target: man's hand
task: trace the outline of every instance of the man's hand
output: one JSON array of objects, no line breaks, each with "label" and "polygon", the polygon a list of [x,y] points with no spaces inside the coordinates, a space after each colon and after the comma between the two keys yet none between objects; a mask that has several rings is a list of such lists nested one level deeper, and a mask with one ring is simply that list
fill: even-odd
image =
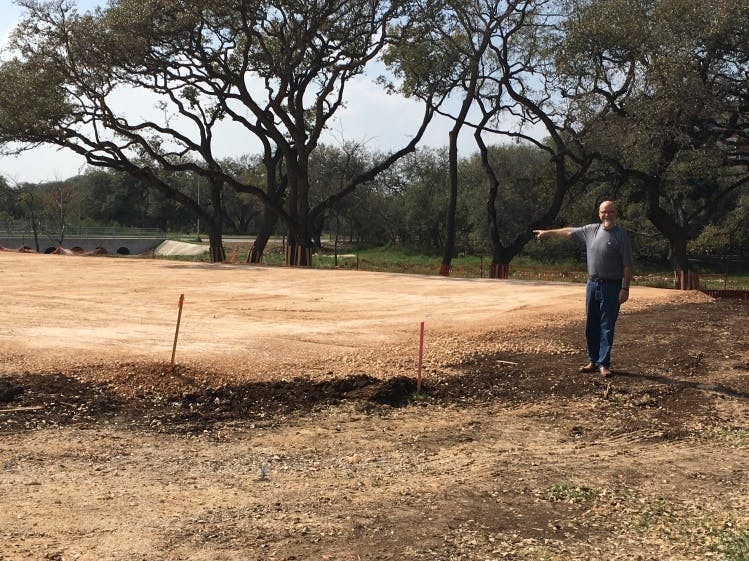
[{"label": "man's hand", "polygon": [[634,272],[634,269],[632,265],[625,265],[624,268],[624,272],[622,282],[622,287],[619,294],[619,303],[622,304],[629,299],[629,288],[630,288]]},{"label": "man's hand", "polygon": [[538,241],[549,237],[553,237],[566,238],[571,236],[572,229],[570,226],[565,228],[556,229],[548,230],[534,230],[532,231]]},{"label": "man's hand", "polygon": [[629,290],[623,288],[619,291],[619,295],[618,300],[620,305],[628,301],[629,297]]}]

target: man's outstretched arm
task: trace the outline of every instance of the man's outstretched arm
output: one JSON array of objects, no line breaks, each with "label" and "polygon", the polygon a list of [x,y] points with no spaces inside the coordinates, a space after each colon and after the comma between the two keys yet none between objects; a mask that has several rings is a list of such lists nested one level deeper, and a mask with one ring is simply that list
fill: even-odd
[{"label": "man's outstretched arm", "polygon": [[552,237],[557,237],[561,238],[570,237],[572,234],[572,227],[565,227],[565,228],[546,230],[533,230],[537,240],[541,240],[545,238]]}]

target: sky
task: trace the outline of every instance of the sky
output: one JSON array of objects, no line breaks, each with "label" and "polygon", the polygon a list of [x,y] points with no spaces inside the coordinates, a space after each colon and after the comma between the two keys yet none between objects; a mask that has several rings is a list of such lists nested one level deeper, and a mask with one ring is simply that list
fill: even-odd
[{"label": "sky", "polygon": [[[337,145],[343,140],[363,143],[368,149],[385,151],[402,147],[417,130],[422,116],[422,107],[417,103],[398,96],[386,94],[370,77],[364,76],[347,85],[347,107],[338,113],[323,141],[328,144]],[[71,152],[50,147],[38,147],[17,157],[0,155],[0,174],[11,184],[62,180],[81,173],[86,169],[85,159]],[[219,157],[228,157],[260,152],[259,146],[248,148],[246,133],[241,135],[239,129],[227,126],[218,145]],[[0,43],[4,46],[9,33],[22,14],[22,9],[12,0],[0,0]],[[439,147],[446,146],[451,125],[450,121],[440,117],[432,122],[420,146]],[[146,114],[154,110],[153,101],[140,96],[134,96],[126,100],[130,110]],[[471,131],[465,131],[461,136],[460,151],[466,154],[475,152]],[[106,3],[96,0],[78,0],[77,6],[80,13]]]}]

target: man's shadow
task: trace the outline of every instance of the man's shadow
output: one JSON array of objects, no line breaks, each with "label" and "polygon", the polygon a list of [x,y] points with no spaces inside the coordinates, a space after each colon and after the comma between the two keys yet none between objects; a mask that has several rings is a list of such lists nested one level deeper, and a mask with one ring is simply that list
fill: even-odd
[{"label": "man's shadow", "polygon": [[636,373],[619,370],[615,370],[611,378],[626,378],[634,380],[648,381],[665,385],[688,389],[696,389],[720,394],[736,398],[749,399],[749,393],[742,391],[720,384],[704,383],[700,382],[674,379],[666,376]]}]

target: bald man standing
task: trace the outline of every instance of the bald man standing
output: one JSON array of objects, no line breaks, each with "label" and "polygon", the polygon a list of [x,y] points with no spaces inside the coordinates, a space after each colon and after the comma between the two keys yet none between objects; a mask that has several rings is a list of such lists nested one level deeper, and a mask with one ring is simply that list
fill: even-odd
[{"label": "bald man standing", "polygon": [[586,290],[586,339],[589,362],[580,368],[581,372],[599,372],[604,377],[611,375],[611,353],[614,337],[614,330],[620,307],[629,297],[629,290],[633,272],[633,254],[630,240],[626,231],[616,224],[617,212],[615,204],[611,201],[605,201],[599,205],[600,224],[591,224],[580,227],[571,227],[549,230],[534,230],[537,239],[542,240],[549,237],[571,238],[585,243],[586,247],[588,278]]}]

